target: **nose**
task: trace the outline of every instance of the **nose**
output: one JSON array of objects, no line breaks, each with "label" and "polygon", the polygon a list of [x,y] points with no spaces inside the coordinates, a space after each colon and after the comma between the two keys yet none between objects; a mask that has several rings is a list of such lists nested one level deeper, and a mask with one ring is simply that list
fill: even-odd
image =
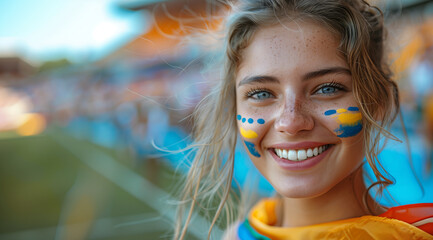
[{"label": "nose", "polygon": [[302,131],[312,130],[314,126],[314,120],[309,109],[307,104],[303,103],[298,99],[292,99],[286,102],[282,108],[281,112],[274,123],[277,131],[291,135],[294,135]]}]

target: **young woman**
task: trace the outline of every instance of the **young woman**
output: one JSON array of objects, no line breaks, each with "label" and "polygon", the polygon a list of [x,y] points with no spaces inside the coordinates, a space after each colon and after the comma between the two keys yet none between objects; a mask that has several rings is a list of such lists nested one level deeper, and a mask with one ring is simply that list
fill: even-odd
[{"label": "young woman", "polygon": [[[370,196],[369,191],[372,186],[379,186],[379,191],[392,182],[378,161],[379,141],[383,136],[392,137],[386,130],[399,112],[398,90],[385,63],[383,46],[384,32],[381,11],[362,0],[250,0],[240,2],[234,9],[234,13],[228,26],[224,77],[215,89],[198,107],[195,114],[195,132],[196,150],[184,191],[184,204],[179,207],[179,219],[192,215],[195,206],[202,206],[206,199],[216,196],[222,200],[214,214],[213,226],[222,211],[226,217],[232,212],[229,194],[233,174],[234,150],[237,138],[241,139],[253,163],[280,195],[275,198],[262,200],[250,210],[246,219],[233,224],[226,234],[226,239],[433,239],[433,204],[418,204],[387,209],[381,206]],[[362,168],[364,157],[375,173],[375,183],[369,187],[365,183]],[[186,222],[179,220],[175,234],[175,239],[183,239],[188,226],[189,217]]]}]

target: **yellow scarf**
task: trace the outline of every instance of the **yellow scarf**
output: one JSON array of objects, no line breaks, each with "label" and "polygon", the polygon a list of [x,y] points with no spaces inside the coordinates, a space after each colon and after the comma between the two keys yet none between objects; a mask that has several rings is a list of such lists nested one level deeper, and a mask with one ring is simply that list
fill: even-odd
[{"label": "yellow scarf", "polygon": [[302,227],[296,227],[290,228],[274,226],[276,222],[275,208],[277,203],[277,199],[264,199],[255,206],[251,211],[247,221],[255,231],[273,240],[309,239],[307,240],[322,239],[357,239],[361,240],[372,239],[433,239],[433,236],[405,222],[399,220],[376,216],[365,216],[320,224]]}]

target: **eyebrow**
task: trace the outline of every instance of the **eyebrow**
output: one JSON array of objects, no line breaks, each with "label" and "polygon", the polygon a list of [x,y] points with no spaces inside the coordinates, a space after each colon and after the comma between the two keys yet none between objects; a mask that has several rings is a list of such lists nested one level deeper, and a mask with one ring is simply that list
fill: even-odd
[{"label": "eyebrow", "polygon": [[[339,73],[351,75],[351,73],[349,69],[342,67],[329,67],[331,68],[326,68],[311,72],[308,73],[303,76],[302,79],[304,81],[314,78],[315,78],[330,74]],[[239,87],[246,84],[259,83],[280,83],[280,81],[276,78],[271,76],[263,75],[256,75],[258,76],[253,76],[244,78],[244,79],[239,82],[238,87]]]},{"label": "eyebrow", "polygon": [[320,77],[325,75],[339,73],[350,75],[351,75],[351,73],[349,69],[342,67],[329,67],[331,68],[326,68],[311,72],[308,73],[303,76],[302,79],[304,81],[314,78]]},{"label": "eyebrow", "polygon": [[259,75],[257,76],[247,77],[240,81],[238,85],[238,87],[246,84],[257,83],[280,83],[280,82],[277,78],[270,76],[263,75]]}]

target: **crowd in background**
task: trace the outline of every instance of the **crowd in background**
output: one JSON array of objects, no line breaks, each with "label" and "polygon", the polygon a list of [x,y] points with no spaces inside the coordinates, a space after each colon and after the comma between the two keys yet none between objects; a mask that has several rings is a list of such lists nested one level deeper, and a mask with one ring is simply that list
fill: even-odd
[{"label": "crowd in background", "polygon": [[[53,124],[64,127],[74,136],[90,140],[101,145],[112,148],[131,148],[139,159],[159,152],[155,146],[173,146],[187,137],[191,130],[191,120],[190,115],[198,101],[209,91],[207,81],[213,78],[204,76],[202,72],[204,60],[197,57],[196,51],[185,51],[185,54],[166,61],[160,57],[145,60],[140,59],[128,64],[119,64],[119,60],[103,65],[96,63],[83,66],[70,66],[14,80],[2,81],[3,88],[19,93],[31,102],[31,112],[41,113],[45,118],[49,126]],[[403,110],[408,121],[407,128],[425,136],[428,159],[432,159],[431,153],[433,148],[433,29],[431,22],[426,21],[417,25],[422,42],[410,59],[407,69],[398,74],[403,98]],[[426,168],[431,169],[431,160],[426,162]],[[178,146],[185,146],[185,141]]]},{"label": "crowd in background", "polygon": [[[155,162],[167,164],[176,169],[185,156],[182,152],[166,153],[185,148],[190,141],[192,122],[191,114],[199,101],[211,90],[211,82],[220,76],[211,71],[205,71],[215,52],[199,47],[193,42],[178,47],[169,42],[164,42],[162,47],[173,50],[147,57],[130,50],[130,45],[117,51],[118,57],[109,56],[96,62],[73,64],[39,72],[30,72],[26,70],[24,74],[11,74],[4,61],[0,61],[0,133],[15,133],[22,136],[42,134],[50,129],[61,130],[79,140],[90,141],[105,148],[126,150],[133,156],[135,166],[146,165],[156,168]],[[412,147],[416,172],[422,172],[425,181],[433,184],[433,21],[428,17],[416,17],[412,14],[403,16],[394,23],[399,29],[391,27],[389,34],[392,66],[400,88],[402,104],[402,114]],[[254,169],[240,146],[236,152],[238,161],[235,162],[235,178],[242,182]],[[407,156],[401,154],[404,148],[399,145],[398,150],[386,151],[383,157],[395,161],[398,157],[407,162]],[[397,120],[391,132],[404,140],[401,123]],[[409,203],[411,194],[400,185],[395,191],[403,192]],[[259,182],[260,186],[267,191],[271,191],[270,186]],[[431,201],[433,196],[430,192],[425,199]],[[137,44],[147,44],[147,39]],[[395,165],[394,169],[403,168]],[[155,50],[152,44],[149,48]],[[397,195],[400,200],[405,199]]]}]

